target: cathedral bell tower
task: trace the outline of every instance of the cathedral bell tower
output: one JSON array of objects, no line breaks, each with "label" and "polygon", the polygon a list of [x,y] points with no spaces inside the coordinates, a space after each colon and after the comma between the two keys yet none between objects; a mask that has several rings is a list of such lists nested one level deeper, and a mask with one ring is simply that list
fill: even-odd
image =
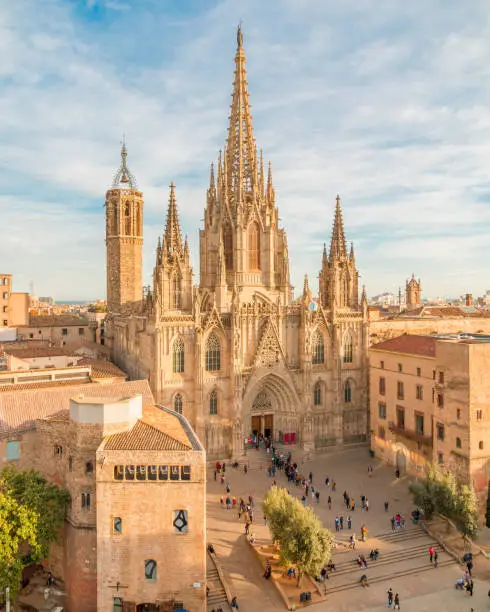
[{"label": "cathedral bell tower", "polygon": [[178,214],[174,183],[171,183],[165,230],[162,239],[159,236],[156,253],[156,260],[154,270],[154,293],[157,311],[161,313],[171,311],[177,311],[192,312],[192,285],[193,273],[190,263],[189,249],[187,239],[183,243]]},{"label": "cathedral bell tower", "polygon": [[127,150],[124,142],[121,151],[121,164],[113,180],[112,188],[107,191],[105,204],[106,212],[107,300],[108,312],[118,312],[123,304],[142,301],[142,257],[143,235],[143,193],[138,190],[135,178],[127,167]]}]

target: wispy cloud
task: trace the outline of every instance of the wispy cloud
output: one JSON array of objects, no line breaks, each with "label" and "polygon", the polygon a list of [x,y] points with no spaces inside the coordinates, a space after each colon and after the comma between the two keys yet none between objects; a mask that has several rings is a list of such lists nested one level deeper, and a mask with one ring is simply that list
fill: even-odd
[{"label": "wispy cloud", "polygon": [[323,241],[329,241],[335,194],[342,194],[347,236],[355,242],[358,265],[370,294],[397,288],[412,271],[421,276],[425,294],[483,293],[490,270],[487,253],[490,236],[490,7],[485,0],[474,0],[471,13],[463,3],[377,0],[349,0],[335,4],[316,0],[234,1],[162,3],[156,0],[87,0],[83,3],[47,0],[41,13],[35,0],[0,4],[0,140],[0,208],[3,239],[0,243],[1,266],[14,274],[17,289],[27,288],[32,278],[38,291],[72,299],[105,295],[103,200],[117,165],[121,134],[127,133],[130,165],[145,195],[145,276],[150,280],[156,236],[163,226],[170,180],[175,180],[184,230],[189,234],[194,268],[198,272],[198,231],[205,201],[209,165],[225,140],[233,71],[234,27],[243,18],[256,138],[273,165],[280,216],[288,232],[293,283],[300,287],[303,274],[318,275]]}]

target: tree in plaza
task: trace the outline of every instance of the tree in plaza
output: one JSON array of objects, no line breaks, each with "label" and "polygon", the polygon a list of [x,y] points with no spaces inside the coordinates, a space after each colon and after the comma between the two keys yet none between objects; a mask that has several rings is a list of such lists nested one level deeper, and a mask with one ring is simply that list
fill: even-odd
[{"label": "tree in plaza", "polygon": [[[63,524],[67,508],[70,502],[70,495],[66,490],[48,482],[36,471],[16,471],[10,466],[0,471],[0,490],[3,496],[4,512],[0,517],[0,590],[9,585],[13,599],[18,590],[24,565],[33,562],[37,563],[48,557],[50,545],[57,540],[59,530]],[[11,522],[7,517],[14,514],[17,518]]]},{"label": "tree in plaza", "polygon": [[39,557],[40,549],[37,533],[40,517],[34,510],[18,502],[10,490],[0,480],[0,590],[2,594],[8,586],[12,597],[14,600],[20,587],[24,564],[22,548],[29,548],[33,557]]},{"label": "tree in plaza", "polygon": [[458,481],[453,472],[440,470],[433,464],[429,464],[426,469],[425,478],[411,485],[410,490],[414,501],[424,512],[425,518],[430,519],[435,511],[454,520],[458,527],[462,530],[464,534],[473,537],[478,532],[478,507],[476,495],[472,486]]},{"label": "tree in plaza", "polygon": [[310,508],[306,508],[285,490],[274,486],[263,500],[263,510],[268,519],[273,539],[279,542],[281,563],[286,566],[293,565],[297,568],[297,583],[300,587],[304,574],[318,576],[322,568],[329,561],[334,544],[331,532],[324,528],[318,518]]}]

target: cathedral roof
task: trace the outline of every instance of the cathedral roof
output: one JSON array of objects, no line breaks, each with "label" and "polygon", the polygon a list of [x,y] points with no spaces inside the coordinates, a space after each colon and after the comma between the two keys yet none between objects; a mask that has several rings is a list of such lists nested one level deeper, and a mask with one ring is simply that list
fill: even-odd
[{"label": "cathedral roof", "polygon": [[134,176],[130,170],[127,165],[127,150],[124,139],[123,141],[121,151],[121,164],[113,178],[112,189],[138,189],[136,180]]},{"label": "cathedral roof", "polygon": [[175,256],[182,257],[183,253],[182,237],[178,215],[178,211],[175,194],[175,186],[173,181],[170,186],[170,193],[163,244],[166,245],[167,253],[166,252],[167,257],[171,257]]},{"label": "cathedral roof", "polygon": [[336,206],[332,234],[330,250],[330,261],[346,258],[347,252],[345,236],[342,216],[340,195],[337,195],[336,200]]}]

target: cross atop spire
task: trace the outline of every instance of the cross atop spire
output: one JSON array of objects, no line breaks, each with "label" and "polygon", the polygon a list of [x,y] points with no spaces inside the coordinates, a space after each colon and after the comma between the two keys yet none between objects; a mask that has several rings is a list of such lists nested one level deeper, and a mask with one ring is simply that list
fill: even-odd
[{"label": "cross atop spire", "polygon": [[175,186],[173,182],[170,185],[170,194],[168,207],[164,237],[164,244],[167,250],[165,254],[168,258],[181,258],[183,255],[182,238],[178,216],[177,204],[175,194]]},{"label": "cross atop spire", "polygon": [[332,235],[329,260],[345,258],[347,254],[346,244],[342,216],[340,195],[336,195],[336,207]]},{"label": "cross atop spire", "polygon": [[244,194],[251,191],[256,167],[255,142],[253,132],[252,119],[250,111],[247,77],[245,65],[246,59],[243,44],[243,35],[240,25],[237,31],[237,49],[235,59],[236,64],[226,153],[228,160],[227,166],[229,195],[234,201],[234,207],[244,200]]},{"label": "cross atop spire", "polygon": [[137,185],[136,180],[134,176],[129,169],[127,165],[127,150],[125,142],[125,137],[123,134],[123,139],[121,145],[121,164],[114,177],[112,185],[113,189],[125,188],[126,189],[138,189]]}]

